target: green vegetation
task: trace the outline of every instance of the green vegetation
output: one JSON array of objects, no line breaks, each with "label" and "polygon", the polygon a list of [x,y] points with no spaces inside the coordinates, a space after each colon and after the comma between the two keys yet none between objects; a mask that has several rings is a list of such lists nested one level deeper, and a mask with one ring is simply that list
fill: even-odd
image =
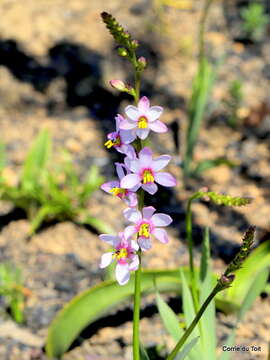
[{"label": "green vegetation", "polygon": [[[47,130],[42,130],[33,143],[25,159],[17,185],[10,185],[8,181],[5,177],[4,165],[0,171],[0,199],[11,202],[15,207],[23,209],[31,223],[30,235],[34,234],[36,230],[40,227],[42,223],[54,220],[61,221],[70,220],[80,224],[88,224],[100,232],[105,232],[111,230],[110,227],[88,213],[86,206],[91,196],[99,187],[104,179],[99,174],[97,166],[92,166],[84,178],[82,180],[77,172],[68,154],[65,154],[65,160],[60,164],[51,165],[51,138]],[[4,159],[3,149],[0,158]]]},{"label": "green vegetation", "polygon": [[242,27],[245,34],[254,42],[262,40],[262,39],[266,32],[267,25],[270,25],[270,18],[265,12],[264,5],[261,3],[251,3],[241,11],[241,16],[243,20]]},{"label": "green vegetation", "polygon": [[0,264],[0,296],[4,297],[4,304],[6,309],[9,310],[12,317],[17,323],[23,323],[24,319],[24,313],[23,315],[24,306],[24,302],[25,296],[30,292],[25,288],[23,287],[23,283],[20,269],[8,263]]}]

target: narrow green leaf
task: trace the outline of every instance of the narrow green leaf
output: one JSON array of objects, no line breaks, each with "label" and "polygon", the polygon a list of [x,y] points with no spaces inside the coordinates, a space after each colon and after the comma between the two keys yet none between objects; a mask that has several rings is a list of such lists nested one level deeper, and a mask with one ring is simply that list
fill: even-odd
[{"label": "narrow green leaf", "polygon": [[158,292],[156,292],[156,298],[158,310],[165,328],[175,341],[177,342],[183,334],[183,330],[181,329],[179,324],[179,320],[177,316],[174,312],[169,306],[162,298]]},{"label": "narrow green leaf", "polygon": [[48,130],[44,129],[39,133],[37,137],[34,141],[28,153],[23,166],[23,170],[21,179],[23,187],[30,190],[33,186],[35,184],[40,180],[40,177],[47,163],[50,154],[51,146],[51,139]]},{"label": "narrow green leaf", "polygon": [[241,307],[240,308],[238,316],[239,321],[242,321],[246,313],[250,308],[256,299],[260,294],[263,290],[267,282],[269,274],[269,269],[267,268],[268,269],[263,269],[257,276],[250,287],[244,299]]},{"label": "narrow green leaf", "polygon": [[[200,327],[199,327],[201,336],[200,341],[202,345],[202,358],[206,360],[216,360],[216,333],[215,310],[215,303],[213,300],[208,306],[203,315],[200,322]],[[211,292],[214,286],[214,283],[211,270],[210,257],[210,249],[209,230],[210,229],[206,228],[204,234],[202,252],[200,271],[200,304],[201,306]]]},{"label": "narrow green leaf", "polygon": [[[180,269],[180,274],[182,286],[182,291],[183,309],[185,318],[186,326],[187,327],[189,326],[195,317],[196,314],[195,311],[192,295],[190,290],[184,273],[182,269]],[[189,355],[189,359],[192,360],[197,360],[197,356],[198,352],[201,353],[200,348],[195,348],[197,349],[192,349]],[[190,336],[191,340],[195,337],[199,337],[200,335],[198,326],[196,326],[193,331],[193,332]]]},{"label": "narrow green leaf", "polygon": [[149,356],[148,356],[147,352],[142,343],[140,343],[140,360],[150,360]]},{"label": "narrow green leaf", "polygon": [[194,337],[189,343],[185,345],[183,349],[177,356],[175,360],[183,360],[189,355],[191,351],[196,345],[199,339],[199,337]]}]

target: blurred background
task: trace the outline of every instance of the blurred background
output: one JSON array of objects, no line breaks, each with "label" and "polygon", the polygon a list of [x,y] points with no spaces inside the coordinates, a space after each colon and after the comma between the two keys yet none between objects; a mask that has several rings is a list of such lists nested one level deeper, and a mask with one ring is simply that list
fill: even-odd
[{"label": "blurred background", "polygon": [[[143,265],[148,268],[171,268],[188,263],[184,226],[185,203],[191,194],[203,187],[222,193],[253,198],[252,204],[246,207],[229,209],[203,202],[194,203],[194,214],[196,250],[199,254],[203,227],[210,226],[214,271],[221,272],[239,248],[243,233],[251,223],[257,226],[256,247],[270,239],[270,98],[270,3],[266,0],[212,0],[208,10],[202,0],[108,0],[104,2],[96,0],[0,0],[0,143],[1,149],[0,262],[18,268],[24,299],[20,304],[24,311],[23,327],[12,320],[12,307],[3,296],[1,303],[0,326],[0,358],[10,360],[46,359],[43,349],[48,327],[58,310],[76,294],[104,279],[104,274],[98,267],[100,256],[107,248],[96,236],[107,229],[117,232],[123,228],[123,203],[97,189],[100,184],[115,177],[113,162],[122,160],[117,153],[104,147],[106,134],[114,129],[114,117],[133,99],[109,87],[109,79],[119,79],[132,83],[133,75],[129,62],[117,55],[116,45],[99,17],[102,10],[111,13],[140,43],[138,54],[145,57],[148,63],[142,82],[142,94],[148,96],[152,104],[164,107],[162,119],[171,130],[166,134],[152,137],[152,146],[156,154],[169,153],[173,159],[169,169],[178,179],[177,189],[162,191],[149,201],[160,210],[171,215],[175,221],[169,230],[170,243],[165,246],[156,242]],[[127,303],[109,316],[85,331],[64,358],[68,360],[131,359],[131,306]],[[237,331],[237,343],[262,346],[259,354],[241,354],[241,359],[266,359],[269,336],[270,312],[269,292],[265,291]],[[156,313],[153,298],[149,296],[143,300],[142,337],[149,348],[168,340]],[[191,101],[196,95],[194,84],[201,70],[207,84],[201,114]],[[218,334],[220,344],[229,331],[234,316],[218,313]],[[190,145],[191,125],[195,122],[200,127],[194,143]],[[46,142],[49,155],[47,159],[34,157]],[[208,62],[208,70],[202,70],[202,59]],[[47,163],[49,172],[37,170]]]}]

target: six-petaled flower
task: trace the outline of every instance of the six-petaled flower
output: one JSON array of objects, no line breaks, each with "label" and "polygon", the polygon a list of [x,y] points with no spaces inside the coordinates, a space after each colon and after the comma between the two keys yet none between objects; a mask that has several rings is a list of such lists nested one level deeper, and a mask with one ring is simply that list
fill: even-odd
[{"label": "six-petaled flower", "polygon": [[122,164],[116,163],[116,171],[119,178],[119,180],[118,180],[107,182],[101,185],[101,189],[110,194],[119,198],[125,202],[128,206],[133,207],[137,205],[137,198],[136,191],[138,190],[139,186],[137,186],[129,190],[127,189],[121,188],[120,181],[126,175],[124,171],[124,169],[128,172],[124,164]]},{"label": "six-petaled flower", "polygon": [[151,130],[158,133],[163,133],[168,130],[166,125],[159,120],[159,118],[163,112],[163,108],[159,106],[154,106],[150,107],[150,103],[147,97],[143,96],[138,103],[138,107],[131,105],[127,106],[125,109],[126,118],[120,123],[120,129],[127,130],[135,129],[136,135],[142,140],[146,138]]},{"label": "six-petaled flower", "polygon": [[131,143],[135,140],[136,136],[134,131],[130,130],[122,130],[120,127],[121,123],[124,121],[124,117],[122,115],[118,114],[115,118],[116,124],[116,131],[112,132],[107,135],[107,140],[104,145],[109,149],[113,147],[114,148],[119,152],[125,154],[129,156],[134,156],[134,150],[132,146],[129,144]]},{"label": "six-petaled flower", "polygon": [[130,271],[136,271],[139,265],[139,258],[137,252],[139,248],[138,244],[134,241],[127,238],[123,232],[120,232],[118,236],[116,235],[111,235],[103,234],[98,237],[102,240],[109,244],[113,247],[113,250],[102,255],[100,264],[100,268],[104,268],[108,266],[115,260],[117,263],[115,270],[116,278],[120,285],[125,285],[129,281],[130,275]]},{"label": "six-petaled flower", "polygon": [[169,155],[163,155],[153,160],[151,148],[145,147],[139,152],[138,157],[134,159],[126,157],[125,162],[126,166],[132,173],[127,175],[123,178],[122,178],[120,183],[122,188],[130,189],[136,186],[140,186],[147,192],[151,194],[155,194],[158,188],[155,182],[166,187],[171,187],[176,185],[176,181],[174,177],[169,173],[165,172],[159,172],[159,170],[163,169],[169,162],[171,158]]},{"label": "six-petaled flower", "polygon": [[150,206],[148,207],[144,207],[141,212],[133,208],[129,208],[124,210],[124,217],[135,225],[128,226],[124,231],[125,237],[130,237],[135,234],[137,234],[138,243],[142,250],[147,250],[151,248],[151,236],[149,235],[154,235],[160,242],[164,243],[168,243],[168,236],[166,231],[161,227],[165,227],[172,223],[172,219],[168,214],[159,213],[153,214],[156,210],[154,207]]}]

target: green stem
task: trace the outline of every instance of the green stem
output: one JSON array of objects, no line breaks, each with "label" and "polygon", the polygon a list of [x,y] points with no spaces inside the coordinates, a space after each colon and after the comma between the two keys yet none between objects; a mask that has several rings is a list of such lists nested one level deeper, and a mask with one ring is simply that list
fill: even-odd
[{"label": "green stem", "polygon": [[191,290],[195,308],[195,311],[198,311],[199,307],[199,302],[197,290],[197,285],[194,268],[193,251],[193,246],[192,225],[192,208],[191,210],[192,201],[194,200],[194,196],[192,196],[188,201],[186,216],[185,222],[186,228],[186,233],[188,246],[189,256],[190,279],[191,285]]},{"label": "green stem", "polygon": [[[135,278],[134,301],[133,324],[133,360],[140,360],[140,344],[139,329],[140,313],[141,291],[141,262],[142,252],[140,248],[138,252],[139,260],[139,266],[135,273]],[[135,94],[134,99],[137,106],[140,97],[140,93],[141,73],[136,70],[135,62],[134,64],[135,72]],[[138,209],[141,210],[144,206],[144,192],[142,188],[138,194]],[[137,153],[142,149],[142,141],[138,139],[137,144]]]},{"label": "green stem", "polygon": [[134,299],[134,303],[133,322],[133,360],[140,360],[140,347],[139,330],[140,312],[141,290],[141,250],[138,251],[139,261],[139,266],[137,271],[135,271],[135,282]]},{"label": "green stem", "polygon": [[212,291],[199,310],[192,322],[178,342],[175,347],[172,351],[167,358],[167,360],[171,360],[175,359],[175,358],[186,341],[198,323],[204,312],[212,300],[213,300],[217,293],[223,289],[223,287],[218,283],[214,289]]}]

